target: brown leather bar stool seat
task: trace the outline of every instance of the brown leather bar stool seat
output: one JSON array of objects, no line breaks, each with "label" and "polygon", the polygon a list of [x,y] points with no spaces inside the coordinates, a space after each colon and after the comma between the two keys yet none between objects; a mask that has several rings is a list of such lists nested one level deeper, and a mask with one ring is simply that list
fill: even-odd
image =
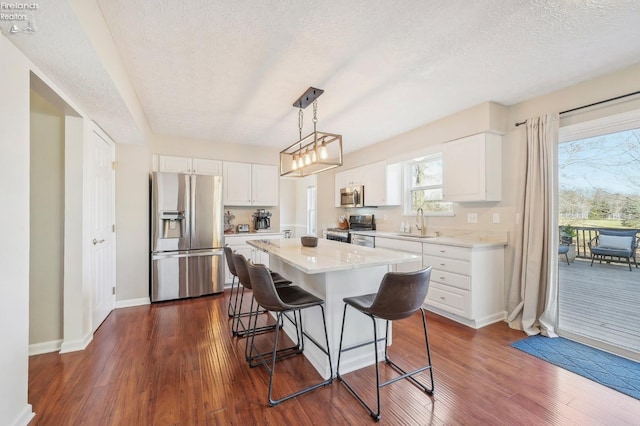
[{"label": "brown leather bar stool seat", "polygon": [[[244,291],[245,287],[240,284],[233,259],[233,251],[229,246],[225,246],[224,249],[225,257],[229,271],[233,277],[229,296],[228,309],[228,316],[232,318],[232,331],[234,336],[238,336],[238,330],[240,318],[249,316],[250,312],[241,312],[241,309],[244,297]],[[270,271],[274,281],[278,286],[282,286],[291,284],[291,281],[286,279],[276,272]]]},{"label": "brown leather bar stool seat", "polygon": [[[355,398],[362,404],[376,421],[380,420],[380,388],[405,378],[409,380],[420,389],[428,394],[433,394],[434,384],[425,314],[422,306],[428,291],[430,281],[431,267],[419,271],[406,273],[387,273],[383,278],[377,293],[345,298],[338,360],[337,369],[337,379],[342,381]],[[388,347],[389,321],[395,321],[405,319],[414,315],[419,309],[421,313],[425,339],[427,365],[408,372],[400,367],[389,358],[387,351]],[[368,345],[373,344],[375,356],[376,386],[377,405],[375,412],[340,374],[340,362],[342,353]],[[371,318],[373,325],[373,340],[357,344],[347,348],[343,348],[343,339],[346,316],[348,306]],[[384,352],[385,362],[401,375],[380,384],[378,352],[377,347],[379,342],[384,342]],[[412,376],[427,370],[430,377],[430,386],[426,386]],[[384,337],[378,338],[376,319],[386,320],[386,329]]]},{"label": "brown leather bar stool seat", "polygon": [[[297,286],[284,287],[276,289],[268,270],[262,265],[248,265],[248,269],[253,288],[254,297],[260,306],[276,314],[276,325],[282,325],[286,313],[293,312],[295,317],[296,333],[300,349],[299,353],[304,352],[304,343],[306,338],[322,351],[328,358],[328,362],[331,366],[331,360],[324,307],[324,300],[319,298]],[[269,374],[268,404],[274,406],[282,402],[301,395],[332,383],[333,370],[330,366],[329,378],[301,389],[278,399],[273,399],[273,388],[276,363],[279,357],[278,344],[280,332],[280,327],[276,327],[274,331],[274,339],[272,352],[269,361],[267,355],[260,353],[256,347],[252,337],[251,344],[251,353],[257,352],[257,357]],[[307,334],[303,327],[301,310],[317,307],[321,310],[324,329],[324,347],[313,338]]]}]

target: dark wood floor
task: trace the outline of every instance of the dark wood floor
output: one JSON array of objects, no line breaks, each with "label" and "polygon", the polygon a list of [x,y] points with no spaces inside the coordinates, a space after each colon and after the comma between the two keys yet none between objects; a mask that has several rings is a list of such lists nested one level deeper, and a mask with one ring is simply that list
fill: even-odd
[{"label": "dark wood floor", "polygon": [[[96,333],[93,341],[85,351],[60,355],[55,353],[32,356],[29,365],[29,400],[37,414],[31,425],[201,425],[370,424],[374,422],[339,381],[272,408],[266,403],[267,375],[262,367],[249,369],[243,357],[244,341],[230,336],[225,295],[217,295],[197,299],[120,309],[112,312]],[[509,344],[526,336],[500,323],[475,330],[429,313],[428,321],[435,375],[435,394],[430,398],[405,380],[382,389],[382,424],[451,425],[473,424],[544,425],[619,425],[640,423],[640,401],[636,400],[511,348]],[[422,346],[420,317],[394,323],[394,342],[389,351],[408,365],[417,365]],[[295,357],[278,363],[280,384],[274,391],[281,393],[302,382],[319,378],[303,357]],[[372,383],[371,369],[350,373],[353,383],[361,389],[364,383]]]}]

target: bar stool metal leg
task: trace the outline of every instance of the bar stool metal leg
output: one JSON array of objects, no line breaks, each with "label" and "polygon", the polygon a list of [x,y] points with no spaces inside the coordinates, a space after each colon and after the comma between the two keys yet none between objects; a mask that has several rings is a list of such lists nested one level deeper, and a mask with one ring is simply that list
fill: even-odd
[{"label": "bar stool metal leg", "polygon": [[[236,312],[237,299],[236,280],[235,274],[232,278],[232,281],[229,295],[228,308],[228,315],[229,317],[233,317]],[[232,300],[235,293],[235,302],[232,303]],[[239,282],[238,285],[239,287]]]},{"label": "bar stool metal leg", "polygon": [[[391,360],[388,355],[389,320],[385,320],[385,336],[382,338],[378,338],[378,331],[375,316],[368,313],[356,310],[371,318],[373,326],[373,340],[352,346],[343,349],[343,339],[347,308],[346,302],[344,307],[338,356],[337,371],[337,379],[343,383],[354,397],[358,400],[375,420],[379,421],[381,417],[380,405],[380,389],[385,386],[406,378],[425,393],[432,395],[434,390],[434,383],[430,352],[424,308],[420,308],[422,319],[425,340],[427,360],[427,365],[417,369],[407,372]],[[376,385],[376,409],[371,408],[340,373],[340,363],[342,353],[368,345],[373,344],[374,350]],[[377,346],[381,341],[384,342],[384,352],[385,362],[401,375],[382,383],[380,383],[378,350]],[[426,386],[412,376],[426,370],[429,370],[430,382],[430,386]]]},{"label": "bar stool metal leg", "polygon": [[[324,348],[316,341],[304,331],[299,310],[298,311],[299,318],[298,325],[302,339],[301,345],[303,346],[305,337],[313,343],[324,353],[328,356],[330,368],[329,378],[313,385],[304,388],[278,399],[273,399],[273,387],[275,375],[275,367],[278,360],[278,346],[279,336],[281,331],[279,326],[275,331],[274,336],[274,346],[271,354],[270,365],[266,360],[264,355],[259,353],[258,357],[269,373],[269,378],[268,401],[270,406],[274,406],[283,402],[324,386],[331,384],[333,379],[333,371],[331,365],[331,357],[328,350],[329,344],[324,307],[321,305],[316,305],[321,309],[323,322],[324,326],[325,344]],[[277,323],[281,324],[283,320],[283,315],[285,311],[279,311],[277,314]]]}]

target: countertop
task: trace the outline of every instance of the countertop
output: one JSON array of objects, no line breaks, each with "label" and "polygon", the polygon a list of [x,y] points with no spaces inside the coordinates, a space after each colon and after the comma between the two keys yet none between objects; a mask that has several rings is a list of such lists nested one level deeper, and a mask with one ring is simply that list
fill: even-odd
[{"label": "countertop", "polygon": [[440,244],[464,247],[480,247],[503,246],[507,245],[507,237],[506,232],[484,232],[462,231],[456,231],[448,235],[436,235],[428,233],[426,237],[422,237],[418,234],[377,231],[350,231],[350,233],[358,235],[364,235],[410,241],[432,244]]},{"label": "countertop", "polygon": [[324,239],[318,239],[318,247],[305,247],[301,245],[300,238],[293,239],[259,240],[249,240],[248,244],[278,258],[283,262],[292,266],[307,274],[313,274],[346,270],[410,262],[420,259],[420,257],[412,254],[380,248],[371,248],[353,245]]},{"label": "countertop", "polygon": [[274,231],[270,230],[268,231],[259,231],[241,232],[225,233],[224,235],[225,237],[238,236],[249,236],[270,235],[282,235],[285,233],[281,231]]}]

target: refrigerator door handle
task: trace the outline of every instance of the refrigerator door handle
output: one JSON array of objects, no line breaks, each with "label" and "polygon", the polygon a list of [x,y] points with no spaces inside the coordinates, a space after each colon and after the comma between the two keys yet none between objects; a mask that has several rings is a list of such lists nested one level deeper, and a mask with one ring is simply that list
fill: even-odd
[{"label": "refrigerator door handle", "polygon": [[183,251],[181,252],[160,252],[152,253],[152,260],[162,259],[173,258],[181,258],[188,257],[190,256],[189,252]]},{"label": "refrigerator door handle", "polygon": [[190,236],[191,238],[190,243],[190,247],[193,248],[194,246],[194,237],[195,239],[194,231],[198,229],[196,223],[196,205],[197,183],[197,175],[190,175],[190,183],[189,187],[191,192],[190,197],[190,208],[191,232]]}]

